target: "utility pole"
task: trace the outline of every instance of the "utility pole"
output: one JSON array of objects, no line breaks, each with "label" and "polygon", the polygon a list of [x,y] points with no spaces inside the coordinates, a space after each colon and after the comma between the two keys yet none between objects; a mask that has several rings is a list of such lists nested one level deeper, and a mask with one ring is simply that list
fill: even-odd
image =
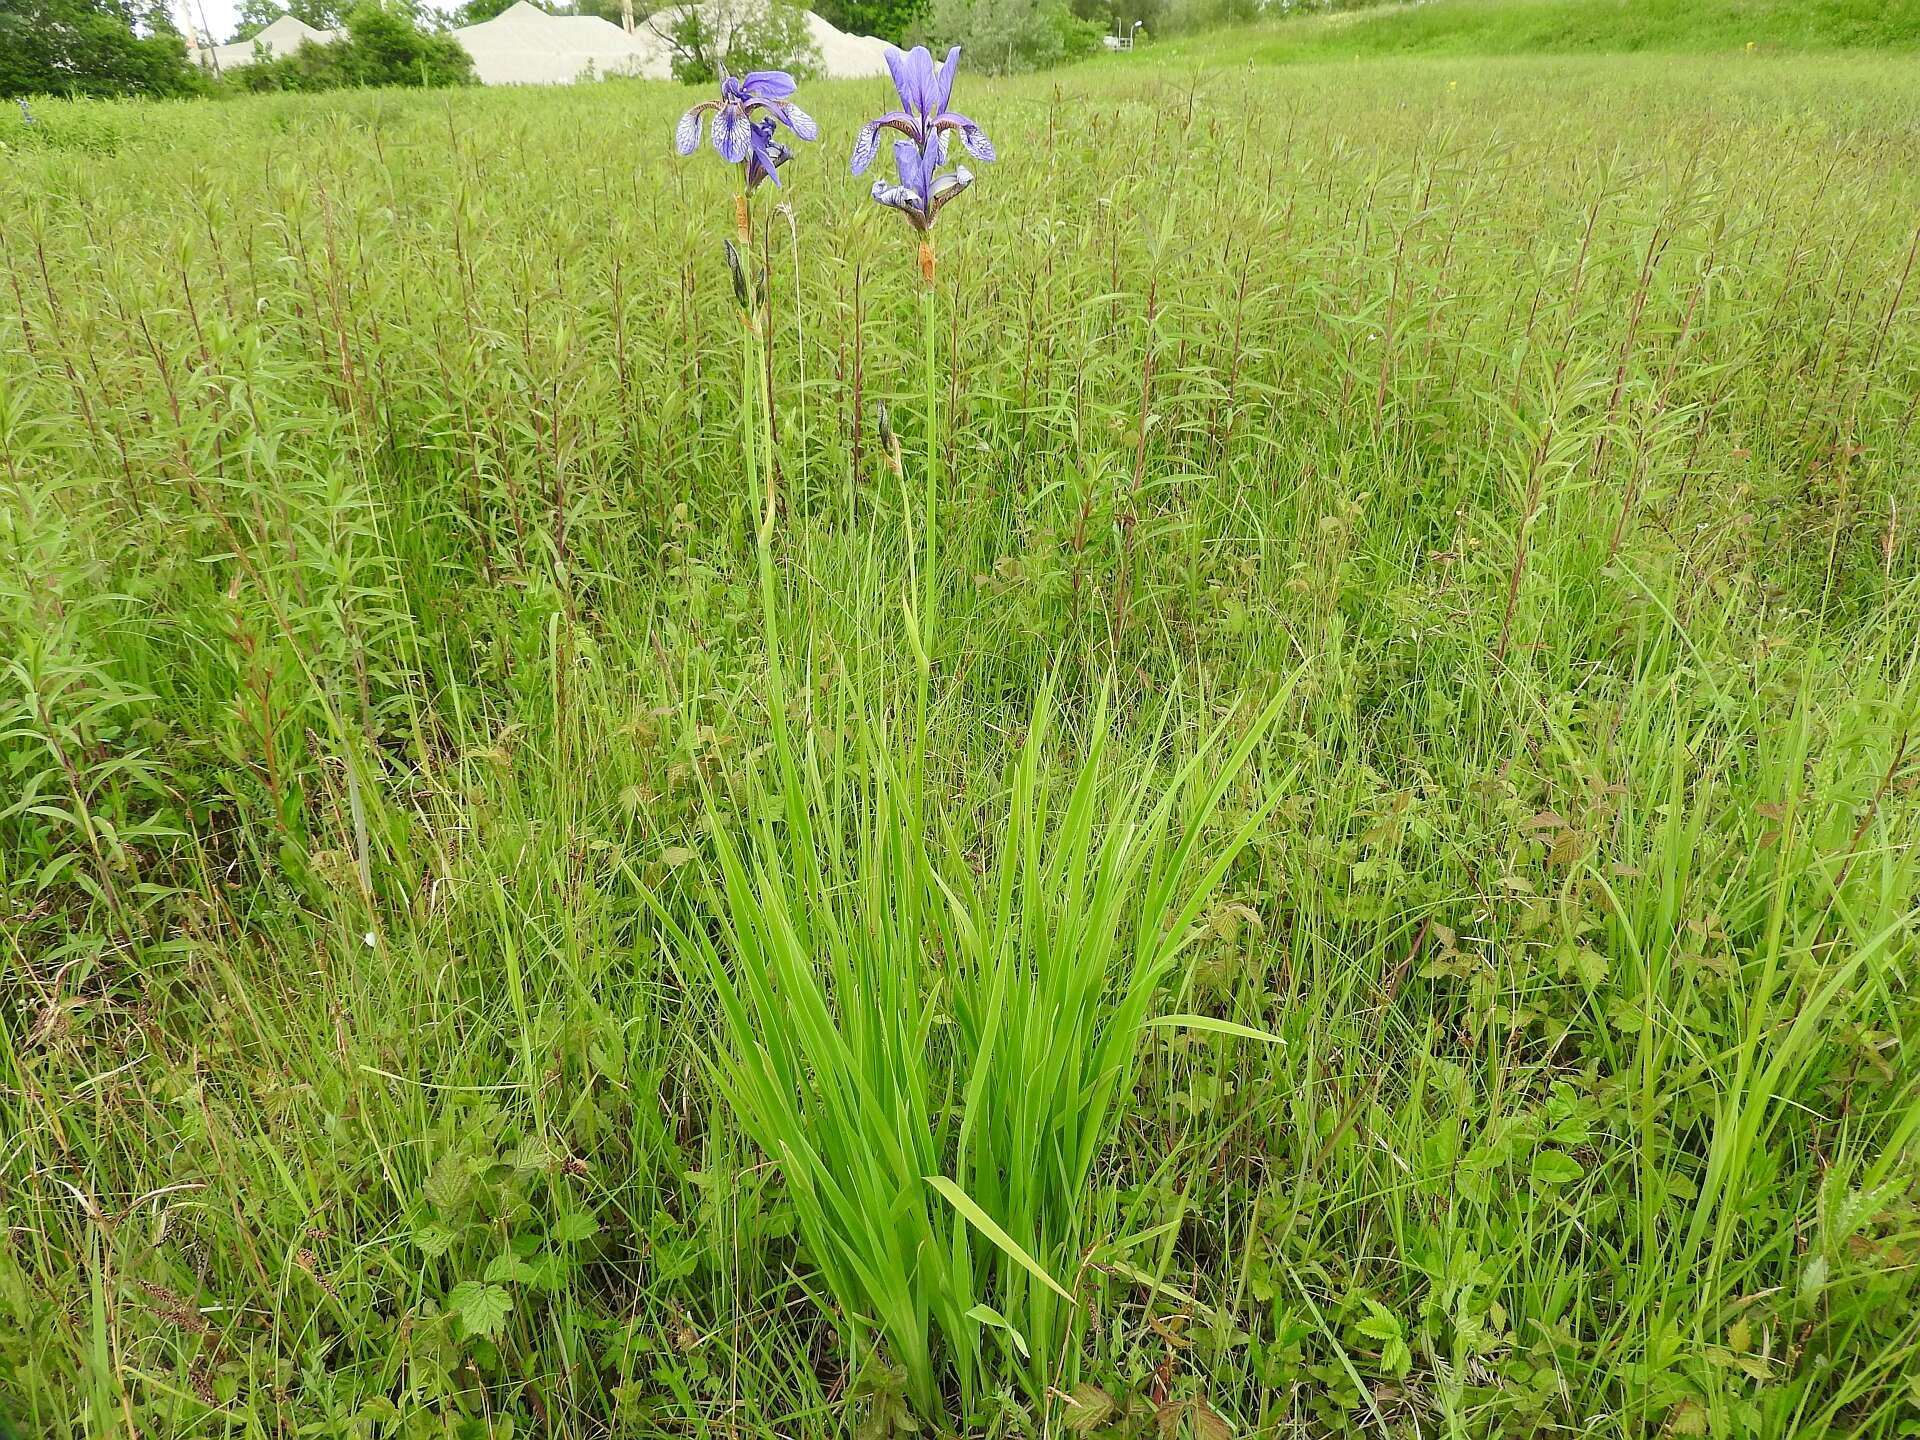
[{"label": "utility pole", "polygon": [[180,14],[184,22],[182,28],[188,52],[189,58],[197,63],[202,63],[200,51],[199,33],[194,21],[191,6],[191,0],[180,0]]},{"label": "utility pole", "polygon": [[[217,48],[217,38],[212,31],[207,19],[204,0],[198,0],[202,25],[206,32],[209,42],[208,56],[216,79],[221,77],[221,71]],[[183,5],[189,0],[182,0]]]}]

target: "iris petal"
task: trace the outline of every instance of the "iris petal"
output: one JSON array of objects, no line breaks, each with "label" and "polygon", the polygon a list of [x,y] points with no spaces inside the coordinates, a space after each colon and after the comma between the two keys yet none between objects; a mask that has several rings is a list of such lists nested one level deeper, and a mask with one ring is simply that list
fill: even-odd
[{"label": "iris petal", "polygon": [[929,188],[933,172],[937,167],[938,162],[908,140],[895,141],[894,154],[896,168],[902,185],[913,188],[917,193],[925,193]]},{"label": "iris petal", "polygon": [[727,106],[722,108],[713,123],[712,140],[714,147],[728,163],[737,164],[745,160],[749,146],[749,122],[743,107]]},{"label": "iris petal", "polygon": [[944,111],[951,96],[957,66],[961,51],[958,45],[952,47],[933,79],[926,109],[929,114],[937,115]]},{"label": "iris petal", "polygon": [[944,111],[935,122],[938,128],[958,132],[962,145],[976,158],[987,161],[997,159],[994,146],[983,130],[967,116],[951,111]]},{"label": "iris petal", "polygon": [[850,167],[852,175],[859,176],[869,166],[877,153],[880,122],[872,121],[864,125],[857,134],[850,156]]},{"label": "iris petal", "polygon": [[885,56],[904,110],[922,115],[934,113],[930,103],[935,82],[933,60],[925,46],[917,46],[910,52],[903,53],[897,49],[890,48]]},{"label": "iris petal", "polygon": [[911,111],[915,108],[912,95],[913,84],[911,63],[908,55],[891,45],[885,53],[885,59],[903,109]]},{"label": "iris petal", "polygon": [[900,109],[914,109],[914,97],[910,92],[914,86],[914,71],[902,50],[895,50],[891,44],[887,47],[887,71],[893,75],[893,90],[900,98]]},{"label": "iris petal", "polygon": [[789,103],[782,106],[784,122],[803,141],[816,141],[819,135],[818,123],[808,114],[796,105]]},{"label": "iris petal", "polygon": [[893,111],[871,120],[858,132],[850,158],[852,174],[859,175],[865,171],[877,154],[880,131],[886,128],[893,128],[912,135],[917,133],[913,118],[902,111]]},{"label": "iris petal", "polygon": [[972,183],[974,176],[964,167],[957,167],[952,173],[940,176],[933,183],[929,197],[928,212],[930,220],[949,201],[966,189]]},{"label": "iris petal", "polygon": [[758,98],[782,100],[794,94],[797,87],[793,75],[784,71],[753,71],[741,77],[739,83],[742,90]]},{"label": "iris petal", "polygon": [[928,221],[919,195],[907,186],[887,184],[884,180],[875,180],[870,194],[876,202],[901,211],[915,228],[923,230],[927,228]]},{"label": "iris petal", "polygon": [[691,155],[698,146],[702,133],[705,110],[711,107],[709,102],[703,102],[688,110],[681,118],[676,128],[674,141],[676,152],[682,156]]}]

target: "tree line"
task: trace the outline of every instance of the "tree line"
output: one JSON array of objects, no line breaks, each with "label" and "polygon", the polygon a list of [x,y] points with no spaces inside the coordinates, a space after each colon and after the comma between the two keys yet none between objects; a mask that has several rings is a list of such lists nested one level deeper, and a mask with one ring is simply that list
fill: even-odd
[{"label": "tree line", "polygon": [[[266,90],[318,90],[354,86],[441,86],[473,83],[472,61],[447,31],[491,19],[515,0],[470,0],[449,9],[409,0],[242,0],[230,43],[248,40],[287,13],[319,29],[345,31],[341,39],[214,75],[193,60],[167,0],[0,0],[0,96],[180,96]],[[901,44],[963,45],[973,66],[999,72],[1045,67],[1096,50],[1103,34],[1191,27],[1197,19],[1238,19],[1257,13],[1264,0],[816,0],[811,8],[839,29]],[[632,10],[669,42],[676,79],[706,82],[719,67],[777,66],[805,74],[815,59],[800,12],[787,4],[760,5],[759,0],[709,0],[707,7],[654,12],[654,0],[632,0]],[[597,15],[619,24],[628,12],[628,0],[534,0],[556,13]],[[715,4],[738,12],[715,22]]]}]

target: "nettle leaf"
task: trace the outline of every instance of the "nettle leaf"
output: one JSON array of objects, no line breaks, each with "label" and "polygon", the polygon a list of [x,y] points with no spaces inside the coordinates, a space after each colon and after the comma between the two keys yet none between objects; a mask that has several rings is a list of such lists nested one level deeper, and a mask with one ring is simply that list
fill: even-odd
[{"label": "nettle leaf", "polygon": [[558,1154],[553,1145],[543,1137],[531,1136],[522,1140],[508,1159],[516,1175],[527,1175],[551,1169],[557,1162]]},{"label": "nettle leaf", "polygon": [[1530,1168],[1530,1178],[1536,1186],[1554,1186],[1570,1184],[1582,1178],[1585,1172],[1578,1162],[1561,1150],[1541,1149],[1534,1154]]},{"label": "nettle leaf", "polygon": [[1075,1386],[1066,1401],[1065,1424],[1069,1431],[1078,1434],[1086,1434],[1102,1426],[1117,1413],[1119,1407],[1111,1395],[1098,1386],[1084,1382]]},{"label": "nettle leaf", "polygon": [[1196,1398],[1189,1402],[1188,1413],[1197,1440],[1229,1440],[1233,1433],[1231,1424],[1204,1402]]},{"label": "nettle leaf", "polygon": [[490,1339],[497,1339],[512,1309],[511,1296],[503,1284],[469,1281],[459,1283],[448,1297],[448,1309],[458,1316],[468,1333]]},{"label": "nettle leaf", "polygon": [[1160,1435],[1167,1438],[1177,1434],[1183,1419],[1190,1422],[1192,1435],[1198,1440],[1232,1440],[1232,1428],[1226,1420],[1198,1398],[1171,1399],[1154,1408],[1154,1418]]},{"label": "nettle leaf", "polygon": [[1667,1422],[1668,1433],[1677,1436],[1700,1437],[1709,1434],[1709,1413],[1697,1400],[1689,1399],[1680,1404],[1672,1413]]},{"label": "nettle leaf", "polygon": [[485,1273],[485,1281],[496,1285],[517,1282],[529,1281],[535,1278],[537,1272],[521,1257],[510,1250],[496,1257],[489,1265]]},{"label": "nettle leaf", "polygon": [[413,1230],[411,1240],[415,1247],[428,1257],[435,1258],[443,1256],[451,1249],[457,1237],[449,1227],[436,1221],[430,1221]]},{"label": "nettle leaf", "polygon": [[423,1194],[437,1208],[444,1212],[454,1211],[460,1208],[473,1192],[473,1177],[465,1156],[455,1153],[447,1153],[435,1162],[423,1186]]}]

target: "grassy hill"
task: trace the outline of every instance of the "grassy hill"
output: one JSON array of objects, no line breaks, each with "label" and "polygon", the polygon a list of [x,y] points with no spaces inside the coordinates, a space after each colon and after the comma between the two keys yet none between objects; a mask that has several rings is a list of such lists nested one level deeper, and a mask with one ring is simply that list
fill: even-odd
[{"label": "grassy hill", "polygon": [[1613,0],[1431,0],[1425,3],[1274,21],[1170,43],[1161,49],[1199,59],[1243,58],[1266,63],[1405,55],[1495,55],[1641,52],[1791,51],[1845,49],[1920,50],[1920,0]]}]

